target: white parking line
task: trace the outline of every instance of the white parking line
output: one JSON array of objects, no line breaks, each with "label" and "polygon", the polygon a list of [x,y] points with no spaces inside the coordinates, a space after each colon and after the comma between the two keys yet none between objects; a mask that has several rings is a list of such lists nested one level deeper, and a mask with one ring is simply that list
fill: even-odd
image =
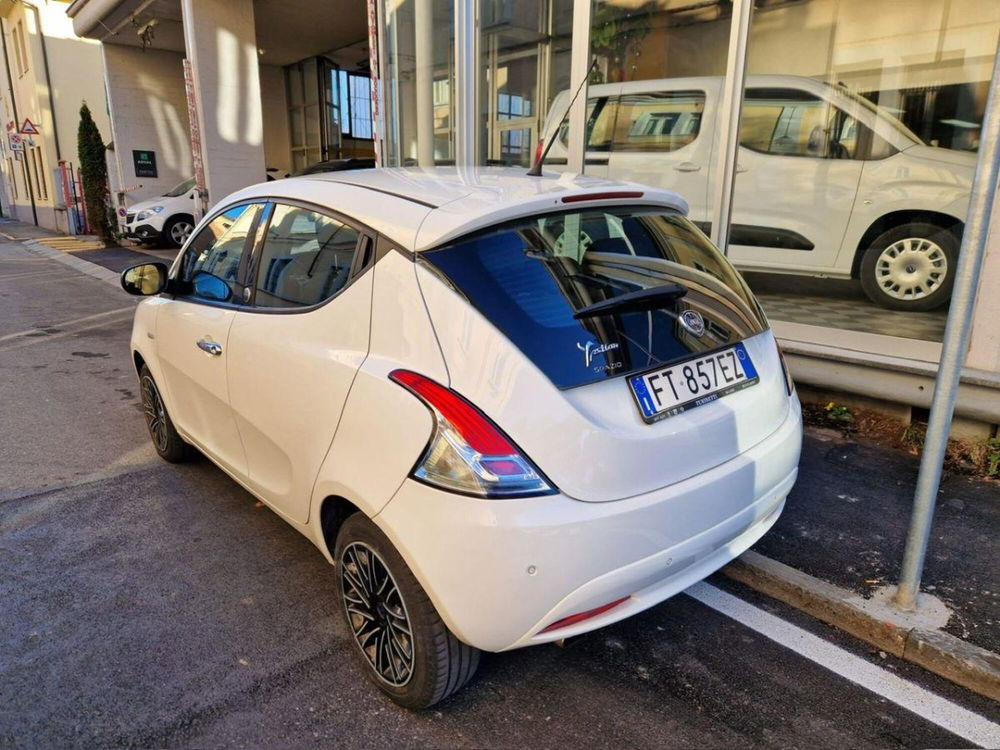
[{"label": "white parking line", "polygon": [[853,682],[881,696],[971,743],[987,748],[1000,748],[1000,725],[941,697],[760,608],[705,582],[700,582],[684,592],[701,603],[733,619],[785,647]]}]

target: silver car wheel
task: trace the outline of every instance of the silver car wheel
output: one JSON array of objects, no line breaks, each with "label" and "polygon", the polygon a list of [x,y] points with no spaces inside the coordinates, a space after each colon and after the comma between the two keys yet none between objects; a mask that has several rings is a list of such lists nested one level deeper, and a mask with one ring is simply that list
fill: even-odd
[{"label": "silver car wheel", "polygon": [[180,246],[184,244],[192,232],[194,227],[191,223],[182,220],[174,223],[170,229],[170,238],[176,245]]},{"label": "silver car wheel", "polygon": [[948,273],[948,262],[946,254],[940,245],[925,238],[914,237],[899,240],[886,247],[881,253],[875,263],[875,279],[881,291],[891,298],[908,301],[924,298],[936,291],[944,282]]}]

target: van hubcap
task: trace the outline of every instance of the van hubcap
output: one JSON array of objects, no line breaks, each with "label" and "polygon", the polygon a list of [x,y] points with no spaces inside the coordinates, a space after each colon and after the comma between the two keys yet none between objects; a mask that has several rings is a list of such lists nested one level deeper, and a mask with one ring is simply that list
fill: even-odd
[{"label": "van hubcap", "polygon": [[875,264],[875,276],[879,287],[887,296],[901,300],[917,300],[928,296],[938,289],[945,281],[948,271],[947,257],[943,249],[936,243],[925,238],[906,238],[893,243],[882,251]]},{"label": "van hubcap", "polygon": [[412,630],[404,602],[393,578],[384,562],[372,548],[363,542],[353,542],[345,548],[340,561],[341,588],[344,604],[354,639],[379,678],[393,687],[401,687],[409,681],[412,675],[414,660]]}]

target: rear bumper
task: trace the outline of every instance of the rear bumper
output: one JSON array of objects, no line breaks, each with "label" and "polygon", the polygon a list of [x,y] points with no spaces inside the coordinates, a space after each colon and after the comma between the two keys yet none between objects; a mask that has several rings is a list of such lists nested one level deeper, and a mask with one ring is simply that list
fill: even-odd
[{"label": "rear bumper", "polygon": [[[669,487],[624,500],[601,503],[580,502],[561,495],[527,499],[483,500],[443,492],[408,479],[375,520],[400,552],[452,631],[464,642],[484,650],[499,651],[556,640],[598,628],[649,608],[714,572],[756,542],[776,522],[796,478],[802,435],[800,411],[795,397],[786,420],[774,434],[735,459]],[[538,632],[559,619],[604,605],[625,596],[629,600],[595,618],[543,634]]]}]

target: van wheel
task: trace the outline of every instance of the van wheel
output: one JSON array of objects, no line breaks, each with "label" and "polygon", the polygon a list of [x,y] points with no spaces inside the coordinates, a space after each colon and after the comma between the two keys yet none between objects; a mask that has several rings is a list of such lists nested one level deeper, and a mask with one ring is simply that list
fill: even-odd
[{"label": "van wheel", "polygon": [[185,215],[179,215],[170,218],[165,225],[163,229],[162,234],[165,243],[172,247],[181,247],[191,234],[194,228],[193,218]]},{"label": "van wheel", "polygon": [[928,311],[944,305],[950,300],[960,241],[952,231],[926,222],[912,222],[889,230],[880,235],[865,252],[861,262],[860,279],[865,294],[878,305],[888,309],[910,311]]},{"label": "van wheel", "polygon": [[410,709],[425,709],[452,694],[469,681],[477,669],[480,652],[458,640],[446,627],[426,594],[387,537],[363,513],[355,513],[345,521],[338,535],[335,548],[339,597],[347,625],[370,679],[397,704]]},{"label": "van wheel", "polygon": [[143,365],[140,372],[140,386],[143,410],[152,442],[159,456],[168,462],[175,463],[183,462],[190,458],[192,449],[177,432],[162,400],[155,382],[147,366]]}]

